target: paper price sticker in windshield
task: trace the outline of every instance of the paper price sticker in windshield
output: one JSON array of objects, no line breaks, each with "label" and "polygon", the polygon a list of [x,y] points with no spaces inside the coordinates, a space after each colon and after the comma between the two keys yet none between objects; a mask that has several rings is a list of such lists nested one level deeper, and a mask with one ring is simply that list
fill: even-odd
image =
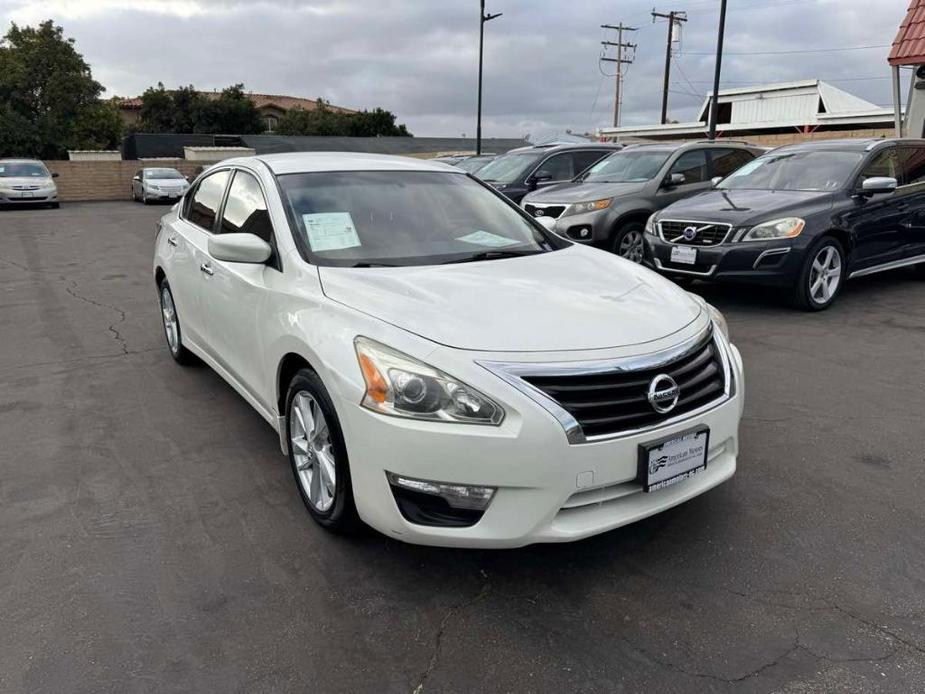
[{"label": "paper price sticker in windshield", "polygon": [[490,247],[501,247],[518,244],[518,241],[482,230],[478,230],[467,235],[456,238],[459,241]]},{"label": "paper price sticker in windshield", "polygon": [[302,218],[312,251],[319,252],[339,250],[357,247],[361,245],[354,223],[350,214],[345,212],[323,213],[303,214]]}]

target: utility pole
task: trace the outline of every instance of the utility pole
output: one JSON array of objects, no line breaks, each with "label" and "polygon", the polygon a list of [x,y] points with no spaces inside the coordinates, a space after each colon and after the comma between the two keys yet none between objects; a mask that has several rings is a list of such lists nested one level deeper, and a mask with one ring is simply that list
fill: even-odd
[{"label": "utility pole", "polygon": [[666,58],[664,74],[664,80],[661,119],[662,124],[667,123],[667,109],[673,37],[676,26],[680,28],[681,23],[686,22],[687,18],[686,12],[671,11],[667,14],[657,12],[653,10],[651,14],[653,18],[653,23],[659,18],[663,18],[668,20],[668,34],[666,52]]},{"label": "utility pole", "polygon": [[[618,26],[602,24],[600,28],[616,30],[618,34],[617,42],[602,41],[606,52],[608,46],[615,46],[617,50],[617,58],[600,57],[602,61],[616,63],[613,127],[619,127],[622,96],[623,64],[632,64],[635,53],[636,44],[623,43],[623,31],[637,31],[637,28],[625,26],[621,22]],[[624,49],[633,53],[628,57],[624,57]]]},{"label": "utility pole", "polygon": [[717,123],[719,90],[721,73],[721,66],[723,49],[726,11],[727,0],[721,0],[715,67],[713,87],[713,94],[710,106],[709,121],[709,140],[715,140]]},{"label": "utility pole", "polygon": [[484,27],[485,23],[502,16],[502,13],[492,14],[486,14],[485,9],[485,0],[480,0],[480,30],[479,53],[478,93],[477,133],[476,154],[481,155],[481,125],[482,101],[483,54],[484,36]]}]

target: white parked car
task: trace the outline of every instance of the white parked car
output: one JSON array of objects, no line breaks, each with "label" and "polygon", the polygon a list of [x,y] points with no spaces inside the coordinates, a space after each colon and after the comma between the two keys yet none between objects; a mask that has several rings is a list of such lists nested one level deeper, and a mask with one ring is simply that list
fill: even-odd
[{"label": "white parked car", "polygon": [[577,245],[551,234],[492,189],[450,166],[418,160],[374,155],[297,153],[229,160],[202,174],[185,198],[159,223],[154,264],[168,346],[180,364],[197,357],[217,371],[277,430],[308,511],[323,526],[337,530],[355,527],[360,520],[391,537],[425,545],[501,547],[579,539],[635,521],[694,497],[728,479],[735,471],[744,390],[741,358],[728,339],[725,321],[715,309],[649,270],[602,251]]},{"label": "white parked car", "polygon": [[189,187],[189,182],[183,174],[172,168],[144,168],[137,171],[133,177],[132,184],[132,197],[135,202],[140,201],[146,204],[155,201],[176,201],[185,194]]},{"label": "white parked car", "polygon": [[24,159],[0,159],[0,206],[21,204],[34,205],[47,205],[53,208],[59,208],[58,190],[54,180],[59,174],[49,172],[44,163],[38,160]]}]

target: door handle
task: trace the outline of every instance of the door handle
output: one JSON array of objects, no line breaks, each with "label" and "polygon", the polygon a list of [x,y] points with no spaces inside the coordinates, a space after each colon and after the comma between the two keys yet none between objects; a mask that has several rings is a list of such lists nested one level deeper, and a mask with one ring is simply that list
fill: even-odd
[{"label": "door handle", "polygon": [[212,276],[214,273],[214,271],[209,263],[202,263],[200,266],[200,270],[207,275]]},{"label": "door handle", "polygon": [[178,245],[177,239],[173,236],[169,236],[167,239],[167,244],[173,247],[177,247]]}]

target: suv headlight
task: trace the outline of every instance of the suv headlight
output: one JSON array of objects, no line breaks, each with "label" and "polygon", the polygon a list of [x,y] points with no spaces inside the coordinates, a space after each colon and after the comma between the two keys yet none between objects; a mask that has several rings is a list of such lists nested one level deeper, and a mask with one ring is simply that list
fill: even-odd
[{"label": "suv headlight", "polygon": [[644,228],[645,233],[650,234],[654,236],[658,236],[658,231],[656,225],[656,221],[657,213],[653,213],[647,220]]},{"label": "suv headlight", "polygon": [[505,415],[503,408],[478,391],[446,373],[393,349],[359,335],[355,340],[356,353],[366,385],[366,391],[361,403],[364,407],[383,414],[423,420],[477,424],[500,425]]},{"label": "suv headlight", "polygon": [[783,218],[762,223],[752,227],[741,237],[741,241],[757,241],[772,240],[786,238],[793,238],[800,235],[805,226],[805,221],[800,218],[793,217],[791,218]]},{"label": "suv headlight", "polygon": [[597,211],[606,209],[612,204],[612,198],[593,201],[575,203],[568,207],[561,216],[567,216]]}]

